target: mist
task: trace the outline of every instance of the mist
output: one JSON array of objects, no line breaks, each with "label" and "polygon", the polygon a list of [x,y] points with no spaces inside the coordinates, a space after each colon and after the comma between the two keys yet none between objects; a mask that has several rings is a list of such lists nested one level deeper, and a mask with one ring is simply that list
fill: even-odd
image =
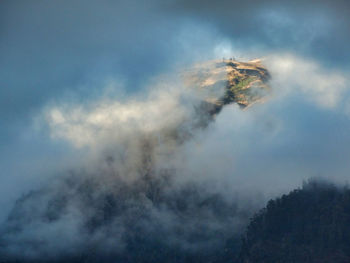
[{"label": "mist", "polygon": [[[0,75],[0,100],[1,128],[0,135],[1,196],[0,259],[30,261],[89,260],[93,262],[117,260],[139,262],[150,255],[149,263],[178,255],[178,261],[214,257],[229,258],[239,252],[239,240],[251,217],[271,199],[300,186],[307,179],[320,177],[341,185],[348,183],[348,172],[350,113],[347,18],[347,4],[337,0],[331,7],[329,2],[298,1],[293,5],[275,1],[243,3],[222,1],[217,4],[193,1],[152,1],[147,5],[137,2],[59,2],[45,3],[41,1],[26,3],[3,1],[0,52],[4,70]],[[243,110],[236,104],[227,105],[214,117],[201,109],[205,95],[184,81],[183,74],[204,61],[231,57],[244,61],[260,57],[271,74],[270,91],[263,101]],[[233,242],[236,248],[227,253],[224,248]],[[158,255],[152,254],[155,248],[164,251]],[[218,92],[223,92],[224,87],[217,87]]]}]

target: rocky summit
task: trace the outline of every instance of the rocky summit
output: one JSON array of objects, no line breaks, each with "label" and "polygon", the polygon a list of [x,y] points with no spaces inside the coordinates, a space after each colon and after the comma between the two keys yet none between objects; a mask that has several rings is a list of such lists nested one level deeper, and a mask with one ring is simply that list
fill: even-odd
[{"label": "rocky summit", "polygon": [[248,62],[240,62],[233,59],[224,59],[222,60],[215,60],[202,63],[196,65],[185,73],[185,78],[186,84],[192,88],[193,87],[202,94],[210,112],[214,114],[218,113],[225,104],[237,103],[241,108],[245,108],[261,100],[269,93],[270,89],[268,82],[270,78],[269,72],[260,59],[252,60]]}]

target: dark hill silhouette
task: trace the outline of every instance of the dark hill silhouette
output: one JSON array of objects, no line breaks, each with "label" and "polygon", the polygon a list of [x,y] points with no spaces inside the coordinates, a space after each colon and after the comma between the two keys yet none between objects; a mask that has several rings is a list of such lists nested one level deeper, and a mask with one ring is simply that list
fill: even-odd
[{"label": "dark hill silhouette", "polygon": [[294,262],[313,263],[341,263],[350,262],[350,190],[346,187],[341,189],[331,184],[320,181],[312,181],[304,185],[302,189],[294,190],[289,194],[275,200],[269,201],[267,207],[260,211],[252,220],[248,228],[244,239],[240,258],[240,262],[248,263],[271,262],[277,262],[290,263]]}]

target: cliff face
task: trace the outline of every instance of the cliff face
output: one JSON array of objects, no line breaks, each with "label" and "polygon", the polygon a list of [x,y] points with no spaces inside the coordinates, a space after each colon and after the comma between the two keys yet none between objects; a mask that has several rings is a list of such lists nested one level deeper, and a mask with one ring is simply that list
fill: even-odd
[{"label": "cliff face", "polygon": [[236,103],[243,108],[245,108],[264,98],[269,93],[270,89],[268,85],[268,80],[270,79],[270,75],[266,67],[262,64],[261,60],[254,60],[247,62],[241,62],[230,59],[231,60],[215,60],[200,64],[195,66],[185,74],[186,84],[191,87],[195,87],[201,93],[209,107],[210,112],[215,114],[219,112],[225,104]]}]

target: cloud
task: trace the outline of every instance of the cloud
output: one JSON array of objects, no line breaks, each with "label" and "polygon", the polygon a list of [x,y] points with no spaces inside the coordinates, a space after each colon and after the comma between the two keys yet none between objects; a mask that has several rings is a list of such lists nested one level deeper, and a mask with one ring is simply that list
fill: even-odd
[{"label": "cloud", "polygon": [[180,104],[179,95],[179,90],[175,91],[165,89],[160,91],[155,95],[150,95],[150,98],[143,101],[132,100],[126,103],[108,100],[102,100],[89,105],[67,107],[66,109],[56,108],[49,109],[46,118],[52,131],[51,136],[54,138],[60,138],[68,140],[76,146],[86,146],[95,147],[108,139],[107,143],[119,142],[119,137],[131,136],[134,133],[142,133],[147,134],[158,133],[165,129],[172,130],[184,120],[187,114],[186,109]]},{"label": "cloud", "polygon": [[[198,251],[216,254],[224,245],[224,240],[238,237],[252,213],[262,206],[266,200],[300,185],[303,180],[315,176],[322,176],[343,183],[348,179],[349,135],[349,89],[348,85],[349,51],[347,4],[343,1],[295,1],[291,4],[283,1],[175,1],[142,3],[138,1],[98,2],[88,0],[72,3],[68,1],[24,3],[17,1],[2,1],[0,34],[3,40],[0,45],[1,64],[0,82],[1,148],[0,153],[2,218],[6,217],[17,197],[23,195],[15,204],[8,220],[3,224],[0,244],[2,256],[34,258],[43,257],[106,255],[115,250],[121,261],[126,261],[124,250],[135,257],[144,258],[152,248],[162,246],[167,253],[174,251],[199,255]],[[184,65],[225,56],[243,60],[263,56],[272,76],[272,92],[265,103],[255,105],[244,111],[233,105],[226,107],[205,129],[199,125],[197,106],[202,97],[183,88],[178,80],[163,74],[176,75]],[[33,118],[40,129],[31,129]],[[112,93],[103,96],[107,85]]]},{"label": "cloud", "polygon": [[314,61],[288,54],[284,54],[280,55],[275,55],[269,58],[266,62],[271,73],[275,76],[272,83],[278,93],[300,93],[304,94],[306,99],[310,100],[325,108],[335,108],[339,106],[344,98],[348,88],[347,85],[348,80],[344,73],[340,73],[324,68]]},{"label": "cloud", "polygon": [[[130,251],[132,244],[137,248],[146,244],[159,247],[159,239],[165,251],[176,251],[191,255],[200,251],[216,254],[225,244],[226,240],[239,238],[250,216],[270,198],[299,186],[303,181],[318,174],[342,183],[347,177],[347,162],[341,161],[349,154],[346,131],[350,128],[341,104],[348,89],[342,72],[329,72],[321,64],[290,54],[273,54],[265,59],[273,77],[271,84],[272,94],[265,103],[255,105],[243,111],[234,105],[226,106],[215,120],[205,127],[196,125],[199,112],[195,109],[203,98],[169,78],[171,83],[166,83],[163,77],[155,80],[146,96],[126,98],[120,101],[105,97],[83,104],[77,102],[47,105],[41,119],[47,122],[52,140],[64,140],[76,148],[76,152],[84,151],[84,158],[76,158],[74,165],[41,188],[26,195],[19,199],[3,227],[1,253],[7,258],[74,258],[77,254],[91,258],[91,246],[97,260],[104,256],[123,259]],[[338,133],[335,141],[333,127],[337,127]],[[69,240],[60,244],[61,239]]]},{"label": "cloud", "polygon": [[333,67],[344,66],[348,67],[349,55],[348,45],[344,45],[344,43],[349,43],[347,28],[350,21],[347,15],[349,4],[343,1],[292,1],[294,2],[270,0],[262,2],[260,1],[228,1],[224,0],[215,2],[193,0],[191,1],[171,1],[168,8],[178,14],[197,19],[203,22],[208,23],[215,28],[237,46],[249,50],[249,53],[256,53],[270,51],[274,52],[277,50],[291,52],[296,52],[304,56],[316,58],[324,63]]}]

